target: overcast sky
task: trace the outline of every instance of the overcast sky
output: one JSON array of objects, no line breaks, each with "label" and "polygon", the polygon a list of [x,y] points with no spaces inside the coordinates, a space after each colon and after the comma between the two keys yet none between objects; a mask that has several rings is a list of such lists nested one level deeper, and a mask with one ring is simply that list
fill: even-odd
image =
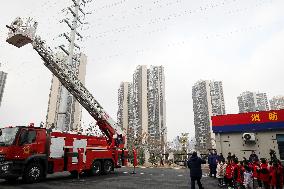
[{"label": "overcast sky", "polygon": [[[87,38],[83,41],[78,43],[82,46],[82,50],[88,57],[86,80],[86,86],[111,116],[116,120],[117,106],[117,91],[121,81],[132,81],[132,75],[137,65],[163,65],[165,69],[168,139],[171,139],[182,132],[189,132],[190,136],[194,136],[194,129],[192,103],[192,87],[199,79],[222,81],[227,113],[238,113],[237,96],[246,90],[253,91],[266,92],[269,98],[278,95],[284,95],[283,83],[284,79],[284,0],[155,0],[97,0],[90,3],[85,11],[93,11],[85,20],[91,24],[83,28],[82,35]],[[6,43],[7,29],[5,25],[11,23],[16,16],[32,17],[39,22],[38,33],[53,48],[65,41],[57,37],[60,33],[69,31],[65,25],[58,22],[67,15],[60,10],[72,4],[72,0],[24,0],[10,0],[0,2],[0,61],[2,65],[0,69],[9,72],[2,104],[0,108],[0,125],[25,125],[31,122],[38,124],[46,119],[47,106],[51,80],[51,72],[43,65],[39,56],[30,45],[19,49]],[[84,111],[82,120],[86,123],[90,123],[93,119]]]}]

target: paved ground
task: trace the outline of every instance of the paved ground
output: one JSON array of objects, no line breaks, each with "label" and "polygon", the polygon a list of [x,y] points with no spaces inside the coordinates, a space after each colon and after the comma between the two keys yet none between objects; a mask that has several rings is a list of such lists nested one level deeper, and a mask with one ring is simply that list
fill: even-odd
[{"label": "paved ground", "polygon": [[[79,180],[71,178],[68,173],[62,173],[49,176],[46,181],[39,183],[29,185],[27,184],[23,184],[20,180],[15,183],[11,184],[8,183],[3,180],[0,180],[0,188],[3,189],[55,189],[69,189],[76,188],[89,189],[87,188],[106,189],[110,188],[113,189],[145,189],[176,189],[190,188],[189,173],[188,169],[157,168],[139,168],[136,170],[136,174],[130,174],[133,169],[127,168],[123,168],[116,170],[113,174],[94,177],[84,177]],[[202,181],[205,189],[214,189],[218,188],[217,184],[217,180],[203,176]]]}]

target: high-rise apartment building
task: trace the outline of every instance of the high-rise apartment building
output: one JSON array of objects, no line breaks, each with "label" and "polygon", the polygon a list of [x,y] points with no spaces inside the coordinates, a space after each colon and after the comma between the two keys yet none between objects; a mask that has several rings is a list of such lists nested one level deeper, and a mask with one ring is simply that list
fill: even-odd
[{"label": "high-rise apartment building", "polygon": [[[52,126],[53,124],[56,129],[64,131],[68,130],[75,131],[79,131],[81,127],[81,118],[82,108],[78,101],[72,96],[68,97],[73,99],[71,100],[72,104],[68,104],[68,108],[72,109],[71,110],[69,126],[71,127],[66,129],[64,125],[57,125],[58,121],[58,115],[61,113],[59,109],[61,100],[60,93],[61,95],[61,90],[63,87],[59,80],[53,74],[52,78],[51,87],[49,97],[48,107],[46,119],[46,127],[48,128]],[[80,60],[78,65],[77,66],[78,71],[77,76],[82,83],[85,84],[86,66],[87,61],[87,57],[84,53],[80,53]],[[60,54],[56,56],[61,56],[62,59],[64,55]]]},{"label": "high-rise apartment building", "polygon": [[270,101],[270,109],[273,110],[277,110],[284,109],[284,96],[277,96],[273,97]]},{"label": "high-rise apartment building", "polygon": [[151,66],[147,73],[148,77],[147,81],[148,93],[147,101],[148,107],[148,131],[149,137],[150,137],[156,140],[160,140],[161,139],[162,144],[163,143],[167,141],[166,134],[166,111],[165,90],[165,85],[164,68],[161,66]]},{"label": "high-rise apartment building", "polygon": [[[148,117],[147,96],[147,66],[143,65],[137,67],[133,75],[133,98],[132,96],[133,102],[133,119],[135,124],[135,131],[138,136],[143,136],[147,134],[148,134]],[[143,142],[145,141],[143,137]]]},{"label": "high-rise apartment building", "polygon": [[246,91],[236,98],[238,99],[239,113],[253,112],[258,111],[265,111],[269,110],[268,102],[267,98],[266,93],[258,93],[247,91]]},{"label": "high-rise apartment building", "polygon": [[1,107],[1,103],[3,98],[4,90],[6,82],[7,77],[7,73],[6,73],[2,71],[0,71],[0,105]]},{"label": "high-rise apartment building", "polygon": [[214,141],[215,137],[212,131],[211,116],[216,115],[220,115],[225,114],[225,107],[223,91],[222,82],[220,81],[207,81],[201,80],[196,83],[192,88],[193,109],[194,115],[195,134],[196,142],[196,150],[206,154],[208,149],[212,149],[215,145]]},{"label": "high-rise apartment building", "polygon": [[158,141],[163,144],[167,141],[166,124],[166,113],[165,90],[165,85],[164,68],[161,66],[151,66],[148,70],[146,65],[142,65],[137,67],[133,75],[133,83],[123,82],[120,86],[118,94],[118,107],[119,107],[117,115],[118,117],[118,123],[121,127],[126,128],[132,128],[134,131],[136,136],[143,138],[141,142],[145,142],[150,137]]},{"label": "high-rise apartment building", "polygon": [[[129,127],[133,129],[132,122],[131,118],[133,117],[132,114],[131,110],[132,104],[131,105],[132,95],[132,84],[128,82],[122,82],[118,91],[118,103],[117,122],[120,127],[121,125],[122,130],[126,133],[130,132],[129,131]],[[126,147],[127,145],[127,139],[125,145]]]}]

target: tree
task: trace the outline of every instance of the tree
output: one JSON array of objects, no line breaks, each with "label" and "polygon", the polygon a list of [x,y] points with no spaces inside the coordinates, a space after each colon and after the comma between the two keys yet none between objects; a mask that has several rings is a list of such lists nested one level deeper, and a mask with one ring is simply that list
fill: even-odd
[{"label": "tree", "polygon": [[127,141],[127,149],[129,150],[128,153],[128,157],[130,162],[133,163],[133,154],[132,150],[134,147],[137,151],[137,155],[138,163],[139,165],[143,165],[145,162],[145,143],[143,143],[145,140],[145,134],[144,132],[141,136],[139,135],[135,135],[134,129],[131,127],[127,129],[126,139]]},{"label": "tree", "polygon": [[153,164],[157,164],[157,160],[158,161],[155,154],[153,153],[151,153],[148,161],[153,165]]},{"label": "tree", "polygon": [[170,143],[169,144],[168,149],[169,147],[168,151],[173,153],[174,155],[174,161],[177,162],[183,161],[187,158],[187,154],[189,150],[188,151],[189,145],[189,133],[182,133],[178,136]]},{"label": "tree", "polygon": [[181,149],[182,147],[181,151],[185,153],[187,153],[189,142],[189,136],[188,138],[189,133],[181,133],[181,136],[179,136],[179,142],[181,145]]}]

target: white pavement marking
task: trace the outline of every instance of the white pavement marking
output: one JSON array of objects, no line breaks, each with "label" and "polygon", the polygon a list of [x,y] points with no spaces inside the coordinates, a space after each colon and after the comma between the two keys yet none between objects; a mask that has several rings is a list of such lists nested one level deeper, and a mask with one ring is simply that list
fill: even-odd
[{"label": "white pavement marking", "polygon": [[124,172],[122,173],[127,174],[129,172]]},{"label": "white pavement marking", "polygon": [[177,167],[174,167],[176,168],[172,168],[175,169],[181,169]]},{"label": "white pavement marking", "polygon": [[142,175],[145,174],[141,172],[140,174]]},{"label": "white pavement marking", "polygon": [[182,175],[176,175],[179,177],[184,176]]},{"label": "white pavement marking", "polygon": [[140,167],[144,169],[145,168],[147,167]]}]

